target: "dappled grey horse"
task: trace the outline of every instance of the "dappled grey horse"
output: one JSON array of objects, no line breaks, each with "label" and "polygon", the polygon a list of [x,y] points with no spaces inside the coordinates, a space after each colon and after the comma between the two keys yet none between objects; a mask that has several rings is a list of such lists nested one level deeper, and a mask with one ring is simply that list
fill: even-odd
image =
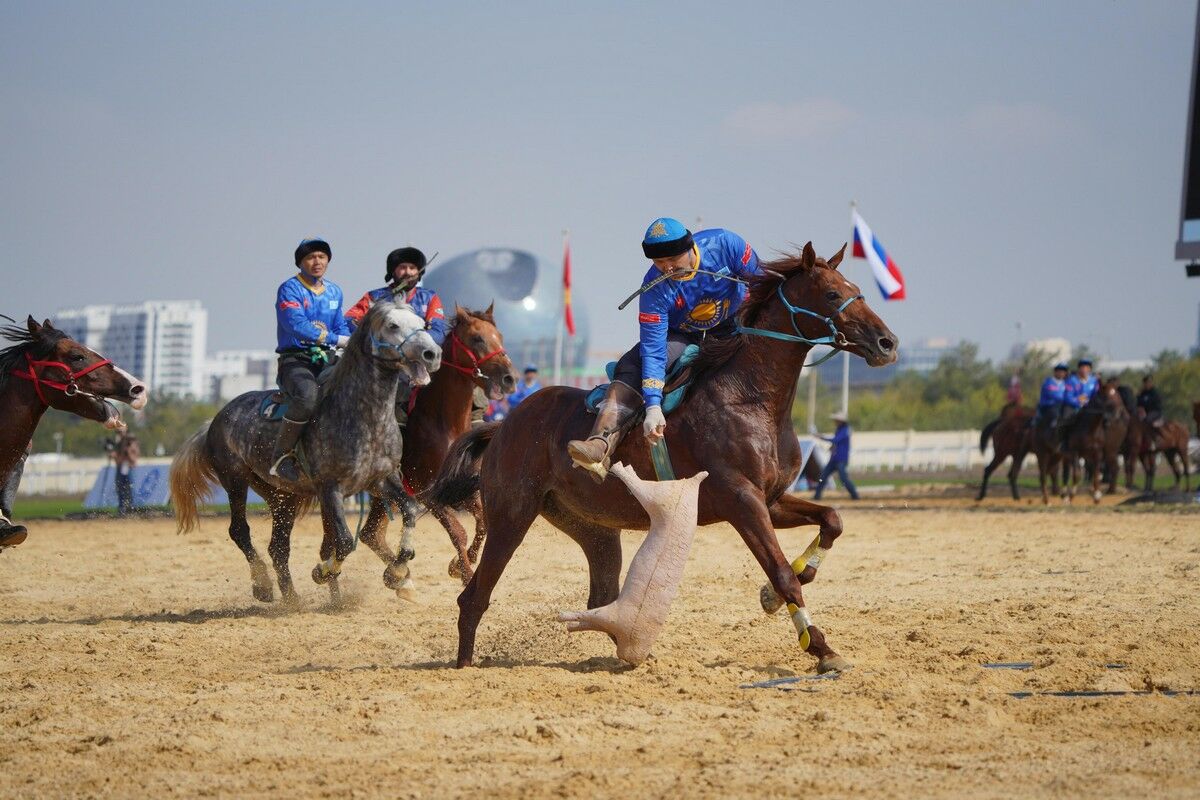
[{"label": "dappled grey horse", "polygon": [[413,385],[425,385],[440,365],[441,351],[424,328],[424,320],[405,305],[380,302],[371,308],[349,340],[341,359],[321,387],[317,410],[303,432],[298,449],[305,476],[295,483],[269,474],[272,450],[279,422],[265,419],[261,411],[271,392],[249,392],[234,399],[184,445],[173,461],[170,479],[171,493],[180,532],[192,529],[198,522],[198,506],[218,481],[230,495],[230,535],[250,564],[254,596],[265,603],[275,599],[266,565],[253,547],[246,515],[247,490],[252,488],[270,504],[272,532],[269,549],[283,599],[294,602],[296,596],[288,563],[294,518],[314,501],[320,504],[324,534],[319,562],[312,572],[315,581],[329,584],[332,598],[338,598],[337,575],[355,543],[344,518],[343,497],[367,490],[399,500],[404,489],[388,478],[399,470],[403,448],[401,434],[393,414],[399,375],[405,372]]}]

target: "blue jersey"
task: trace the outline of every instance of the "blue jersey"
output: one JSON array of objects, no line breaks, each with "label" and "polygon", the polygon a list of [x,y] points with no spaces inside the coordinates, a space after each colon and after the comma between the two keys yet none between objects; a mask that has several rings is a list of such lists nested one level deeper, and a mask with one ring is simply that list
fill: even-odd
[{"label": "blue jersey", "polygon": [[[732,318],[746,296],[746,286],[733,280],[698,272],[691,272],[662,281],[641,295],[639,304],[640,350],[642,365],[642,394],[648,406],[660,405],[665,381],[668,330],[703,333]],[[694,234],[695,249],[700,269],[723,273],[744,279],[761,274],[757,256],[749,244],[735,233],[722,229],[707,229]],[[656,268],[651,268],[642,283],[648,283],[662,275]]]},{"label": "blue jersey", "polygon": [[832,446],[829,462],[832,465],[847,465],[850,454],[850,436],[851,434],[849,425],[841,425],[835,432],[832,437],[820,437],[825,441],[830,442]]},{"label": "blue jersey", "polygon": [[340,336],[349,336],[351,331],[343,315],[341,288],[328,280],[317,286],[312,285],[303,274],[298,274],[281,284],[277,293],[277,352],[306,348],[315,345],[333,348]]},{"label": "blue jersey", "polygon": [[1083,381],[1076,375],[1071,375],[1067,380],[1067,388],[1065,402],[1076,409],[1086,406],[1098,388],[1098,378],[1093,374]]},{"label": "blue jersey", "polygon": [[535,380],[532,384],[527,386],[522,381],[515,391],[507,397],[510,409],[516,407],[525,399],[535,392],[542,388],[540,382]]},{"label": "blue jersey", "polygon": [[1041,392],[1038,404],[1039,408],[1051,408],[1060,405],[1065,402],[1067,387],[1067,381],[1064,379],[1060,380],[1052,376],[1045,379],[1041,388]]},{"label": "blue jersey", "polygon": [[442,304],[437,294],[431,290],[424,287],[415,287],[406,293],[397,294],[390,285],[366,293],[345,315],[352,328],[356,327],[374,303],[383,300],[405,303],[426,322],[426,328],[438,346],[442,346],[449,331]]}]

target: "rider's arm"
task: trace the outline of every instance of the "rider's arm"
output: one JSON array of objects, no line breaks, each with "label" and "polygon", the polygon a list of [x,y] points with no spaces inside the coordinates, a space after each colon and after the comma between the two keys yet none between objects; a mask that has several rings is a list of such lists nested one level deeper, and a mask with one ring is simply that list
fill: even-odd
[{"label": "rider's arm", "polygon": [[277,294],[277,317],[280,327],[290,333],[293,338],[299,341],[320,344],[334,344],[329,339],[329,332],[322,326],[318,326],[308,318],[304,305],[307,298],[294,282],[289,281],[281,285]]},{"label": "rider's arm", "polygon": [[350,329],[355,329],[369,310],[371,306],[371,301],[370,292],[366,292],[358,302],[344,314],[349,323]]},{"label": "rider's arm", "polygon": [[433,293],[425,313],[426,327],[437,346],[442,346],[449,331],[449,326],[445,318],[444,310],[439,297]]},{"label": "rider's arm", "polygon": [[647,406],[661,406],[666,371],[668,316],[670,307],[669,290],[665,282],[642,294],[639,302],[640,352],[642,363],[642,395]]},{"label": "rider's arm", "polygon": [[722,238],[727,263],[736,276],[744,278],[760,275],[759,261],[757,255],[751,246],[739,235],[726,230]]},{"label": "rider's arm", "polygon": [[347,318],[343,313],[343,297],[339,289],[337,296],[337,307],[331,325],[332,343],[338,343],[338,346],[342,346],[345,341],[341,341],[341,337],[349,337],[353,330]]}]

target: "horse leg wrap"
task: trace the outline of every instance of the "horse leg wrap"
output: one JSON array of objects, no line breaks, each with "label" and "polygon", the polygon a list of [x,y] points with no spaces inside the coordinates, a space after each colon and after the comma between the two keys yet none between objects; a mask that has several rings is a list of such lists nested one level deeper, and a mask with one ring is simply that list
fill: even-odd
[{"label": "horse leg wrap", "polygon": [[327,561],[319,562],[314,571],[314,578],[319,577],[318,583],[323,583],[331,578],[334,578],[340,575],[342,564],[335,556],[331,556]]},{"label": "horse leg wrap", "polygon": [[415,527],[405,526],[399,544],[399,549],[397,557],[397,561],[406,562],[415,558],[415,551],[412,544],[413,535],[415,531]]},{"label": "horse leg wrap", "polygon": [[812,641],[808,629],[813,623],[811,616],[805,607],[799,607],[789,603],[788,607],[791,618],[799,636],[800,647],[806,651]]},{"label": "horse leg wrap", "polygon": [[[819,534],[800,556],[791,562],[791,567],[794,574],[798,576],[803,572],[806,567],[812,567],[815,573],[830,551],[820,546],[820,539]],[[760,604],[766,614],[771,615],[776,613],[784,604],[784,600],[778,594],[770,583],[765,583],[760,590]]]}]

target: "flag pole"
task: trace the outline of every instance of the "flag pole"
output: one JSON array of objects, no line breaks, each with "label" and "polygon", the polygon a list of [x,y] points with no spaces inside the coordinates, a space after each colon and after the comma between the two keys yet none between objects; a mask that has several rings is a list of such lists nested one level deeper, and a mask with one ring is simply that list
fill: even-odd
[{"label": "flag pole", "polygon": [[[555,385],[562,385],[561,377],[564,337],[566,301],[565,293],[560,291],[560,310],[558,314],[558,322],[556,326],[556,334],[553,379]],[[563,243],[564,253],[567,246],[569,231],[563,228]]]},{"label": "flag pole", "polygon": [[[850,367],[848,351],[843,350],[842,390],[841,405],[841,412],[848,417],[849,389],[849,371]],[[856,209],[856,204],[853,198],[850,202],[851,213],[852,233],[854,229],[854,213]]]}]

